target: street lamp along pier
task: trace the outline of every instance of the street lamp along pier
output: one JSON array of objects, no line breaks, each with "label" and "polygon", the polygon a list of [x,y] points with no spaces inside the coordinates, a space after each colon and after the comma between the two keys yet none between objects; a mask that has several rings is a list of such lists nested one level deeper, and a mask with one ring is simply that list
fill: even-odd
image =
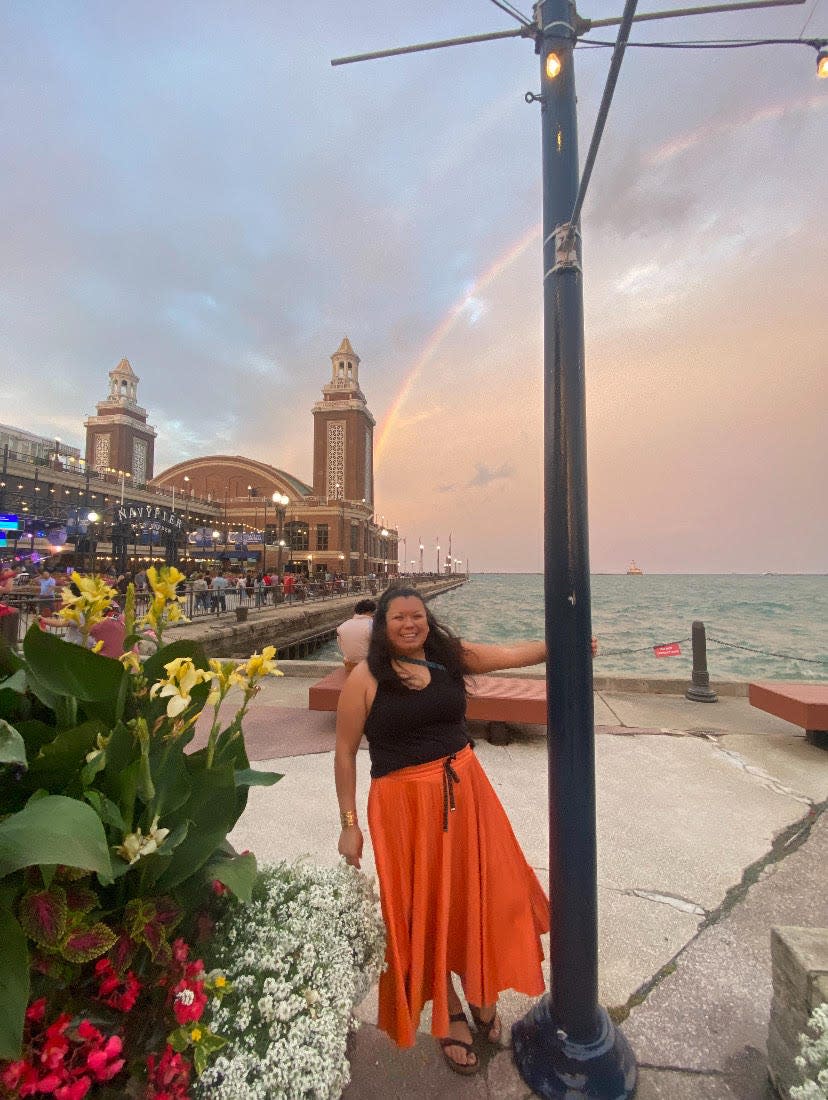
[{"label": "street lamp along pier", "polygon": [[[544,387],[544,559],[547,660],[547,724],[549,732],[549,845],[550,895],[555,901],[550,954],[552,989],[512,1030],[514,1060],[521,1075],[534,1092],[549,1100],[582,1097],[622,1100],[636,1092],[637,1066],[629,1043],[598,1001],[597,867],[591,619],[586,472],[583,276],[580,215],[621,65],[634,21],[803,4],[805,0],[750,0],[636,15],[637,0],[626,0],[622,16],[590,21],[579,16],[572,0],[538,0],[531,20],[503,0],[492,1],[521,25],[511,30],[401,47],[331,60],[333,66],[512,37],[532,38],[540,63],[541,94],[526,93],[526,103],[541,106],[543,213]],[[583,172],[579,175],[574,55],[579,38],[597,26],[619,26],[616,43],[591,43],[614,46],[608,74]],[[817,50],[817,75],[828,76],[828,41],[777,38],[773,43],[805,44]],[[420,572],[423,568],[423,542],[419,540]],[[767,39],[743,45],[769,45]]]}]

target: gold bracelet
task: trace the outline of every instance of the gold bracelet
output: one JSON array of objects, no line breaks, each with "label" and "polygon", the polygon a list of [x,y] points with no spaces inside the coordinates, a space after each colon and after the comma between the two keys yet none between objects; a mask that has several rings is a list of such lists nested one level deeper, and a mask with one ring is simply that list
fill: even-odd
[{"label": "gold bracelet", "polygon": [[340,817],[342,828],[346,829],[357,825],[357,815],[355,810],[346,810],[340,812]]}]

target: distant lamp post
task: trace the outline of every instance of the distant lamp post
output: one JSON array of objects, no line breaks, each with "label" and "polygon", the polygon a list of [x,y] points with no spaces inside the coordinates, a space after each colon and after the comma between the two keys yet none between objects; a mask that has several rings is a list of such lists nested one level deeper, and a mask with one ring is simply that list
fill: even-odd
[{"label": "distant lamp post", "polygon": [[383,574],[387,575],[388,571],[387,552],[387,540],[389,533],[387,529],[383,527],[380,532],[381,540],[382,540],[381,545],[383,564]]},{"label": "distant lamp post", "polygon": [[185,563],[185,568],[188,560],[189,552],[189,503],[191,491],[189,487],[190,479],[186,474],[183,479],[185,486],[186,503],[185,504],[185,547],[184,551]]},{"label": "distant lamp post", "polygon": [[94,531],[93,526],[98,523],[101,517],[98,512],[93,510],[88,512],[86,519],[88,524],[86,538],[86,544],[89,558],[88,567],[91,573],[95,573],[95,562],[96,542],[93,538]]},{"label": "distant lamp post", "polygon": [[423,562],[424,546],[421,540],[419,546],[419,559],[420,557],[419,565],[419,570],[421,574],[423,571]]},{"label": "distant lamp post", "polygon": [[415,570],[416,564],[415,560],[412,559],[410,562],[412,575],[414,571]]},{"label": "distant lamp post", "polygon": [[818,52],[817,59],[817,76],[821,79],[828,79],[828,43],[823,43]]}]

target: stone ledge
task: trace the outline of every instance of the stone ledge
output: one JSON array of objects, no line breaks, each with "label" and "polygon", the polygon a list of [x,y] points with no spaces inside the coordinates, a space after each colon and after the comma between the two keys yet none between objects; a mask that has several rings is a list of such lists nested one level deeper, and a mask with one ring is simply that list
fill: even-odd
[{"label": "stone ledge", "polygon": [[799,1083],[800,1079],[793,1060],[799,1053],[799,1035],[805,1032],[808,1018],[816,1005],[825,1001],[828,994],[828,929],[786,926],[771,928],[771,947],[773,990],[767,1047],[770,1076],[780,1095],[787,1099],[791,1085]]}]

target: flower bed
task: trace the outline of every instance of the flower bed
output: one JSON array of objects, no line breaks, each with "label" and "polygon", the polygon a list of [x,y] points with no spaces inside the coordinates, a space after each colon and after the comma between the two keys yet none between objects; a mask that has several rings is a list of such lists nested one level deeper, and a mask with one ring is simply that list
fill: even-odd
[{"label": "flower bed", "polygon": [[800,1035],[801,1054],[796,1060],[796,1065],[805,1080],[803,1084],[791,1087],[790,1092],[791,1100],[828,1100],[828,1003],[823,1003],[815,1008],[808,1022],[808,1027],[811,1034]]},{"label": "flower bed", "polygon": [[350,1079],[345,1046],[349,1030],[356,1025],[351,1011],[378,978],[384,955],[384,930],[373,889],[363,875],[342,863],[335,870],[299,863],[268,868],[258,876],[249,903],[230,900],[208,948],[209,961],[227,975],[230,991],[224,999],[208,1008],[204,1018],[210,1029],[222,1035],[226,1043],[196,1083],[194,1094],[207,1100],[289,1100],[338,1098]]},{"label": "flower bed", "polygon": [[[190,1082],[225,1042],[201,1018],[229,989],[223,973],[204,969],[199,941],[212,927],[211,908],[218,903],[215,887],[248,899],[257,874],[253,854],[236,855],[225,840],[246,806],[249,786],[273,784],[280,776],[250,769],[241,724],[264,676],[276,673],[271,647],[242,664],[208,662],[199,647],[185,641],[162,647],[164,627],[180,616],[179,573],[173,568],[147,571],[154,597],[143,624],[134,622],[134,592],[127,592],[121,661],[102,656],[90,649],[93,628],[107,614],[116,593],[99,579],[73,575],[74,590],[64,589],[61,617],[75,629],[75,645],[33,626],[24,639],[22,657],[0,643],[0,870],[0,1096],[52,1095],[58,1100],[127,1095],[168,1100],[189,1095]],[[213,719],[206,747],[188,752],[199,714],[212,706]],[[233,686],[241,690],[241,704],[227,724],[219,708]],[[143,663],[132,650],[139,641],[155,650]]]}]

